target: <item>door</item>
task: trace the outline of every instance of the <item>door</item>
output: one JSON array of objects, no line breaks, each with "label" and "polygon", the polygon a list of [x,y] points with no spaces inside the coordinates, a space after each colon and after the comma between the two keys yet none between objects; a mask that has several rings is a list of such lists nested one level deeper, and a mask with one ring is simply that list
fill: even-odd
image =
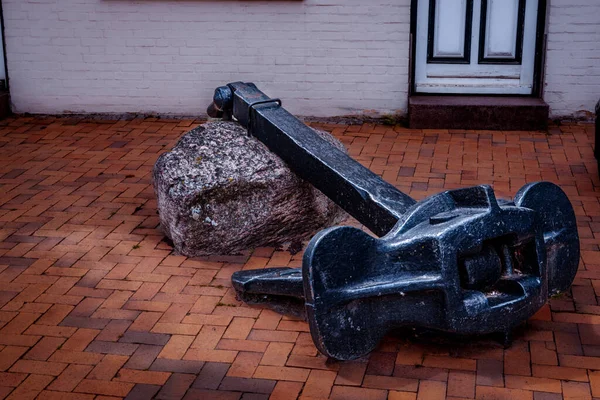
[{"label": "door", "polygon": [[420,93],[477,94],[508,94],[531,95],[533,91],[538,13],[538,0],[417,0],[417,16],[415,62],[415,92]]}]

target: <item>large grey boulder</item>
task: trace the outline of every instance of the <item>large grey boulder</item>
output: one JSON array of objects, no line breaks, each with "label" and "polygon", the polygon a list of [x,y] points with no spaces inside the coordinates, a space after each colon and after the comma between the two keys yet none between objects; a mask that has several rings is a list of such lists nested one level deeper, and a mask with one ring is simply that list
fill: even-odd
[{"label": "large grey boulder", "polygon": [[[345,217],[345,213],[314,187],[291,172],[284,162],[257,140],[249,136],[244,128],[233,122],[211,122],[196,128],[185,134],[171,151],[163,154],[158,159],[153,169],[154,185],[162,229],[172,241],[177,251],[185,256],[195,256],[217,254],[235,254],[245,250],[263,246],[279,246],[291,243],[295,247],[321,229],[339,222]],[[343,150],[343,145],[327,133],[320,132],[323,137]]]}]

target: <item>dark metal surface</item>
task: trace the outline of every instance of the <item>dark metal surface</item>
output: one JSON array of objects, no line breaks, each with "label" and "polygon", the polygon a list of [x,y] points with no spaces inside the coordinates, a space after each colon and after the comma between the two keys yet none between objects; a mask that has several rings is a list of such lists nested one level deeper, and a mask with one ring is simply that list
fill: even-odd
[{"label": "dark metal surface", "polygon": [[579,260],[579,242],[573,209],[565,193],[557,186],[548,182],[530,184],[521,189],[513,201],[497,201],[491,187],[484,185],[440,193],[417,203],[345,154],[319,138],[314,132],[257,89],[253,84],[235,83],[218,90],[218,101],[211,107],[222,113],[229,113],[288,164],[291,169],[310,182],[381,237],[377,238],[353,227],[334,227],[318,233],[310,242],[304,254],[302,270],[286,268],[236,272],[231,279],[241,300],[253,303],[268,303],[280,310],[298,314],[304,309],[315,345],[325,355],[339,359],[354,359],[370,352],[389,330],[402,326],[415,326],[462,334],[509,333],[511,329],[534,314],[552,294],[568,289],[574,278]]}]

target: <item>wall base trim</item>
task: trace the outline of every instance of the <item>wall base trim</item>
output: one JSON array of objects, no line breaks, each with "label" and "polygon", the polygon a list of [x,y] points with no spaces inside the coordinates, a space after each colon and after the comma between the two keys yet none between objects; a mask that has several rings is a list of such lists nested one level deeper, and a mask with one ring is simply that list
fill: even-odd
[{"label": "wall base trim", "polygon": [[546,130],[548,125],[549,107],[542,99],[527,97],[459,96],[439,96],[415,95],[409,97],[409,109],[408,113],[409,127],[417,129],[456,129],[499,130]]}]

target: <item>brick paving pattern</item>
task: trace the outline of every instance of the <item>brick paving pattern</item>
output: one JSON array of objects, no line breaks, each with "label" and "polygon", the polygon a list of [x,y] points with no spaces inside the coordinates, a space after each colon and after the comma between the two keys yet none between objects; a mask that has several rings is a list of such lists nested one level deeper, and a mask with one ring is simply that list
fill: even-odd
[{"label": "brick paving pattern", "polygon": [[582,242],[582,264],[571,292],[553,300],[517,332],[514,344],[507,350],[489,338],[444,342],[444,337],[412,338],[389,336],[369,357],[351,362],[331,362],[317,353],[304,322],[238,303],[229,282],[232,271],[269,266],[301,266],[301,255],[265,247],[237,256],[191,259],[174,254],[159,229],[151,178],[151,169],[158,155],[173,146],[180,135],[201,121],[142,119],[110,121],[17,117],[0,123],[0,398],[15,399],[294,399],[369,399],[418,400],[452,398],[554,400],[600,398],[600,251],[600,185],[592,152],[592,124],[552,126],[548,132],[426,131],[372,125],[352,126],[316,124],[332,132],[348,146],[351,155],[417,199],[443,190],[491,182],[499,196],[511,196],[528,181],[547,180],[560,184],[575,205]]}]

